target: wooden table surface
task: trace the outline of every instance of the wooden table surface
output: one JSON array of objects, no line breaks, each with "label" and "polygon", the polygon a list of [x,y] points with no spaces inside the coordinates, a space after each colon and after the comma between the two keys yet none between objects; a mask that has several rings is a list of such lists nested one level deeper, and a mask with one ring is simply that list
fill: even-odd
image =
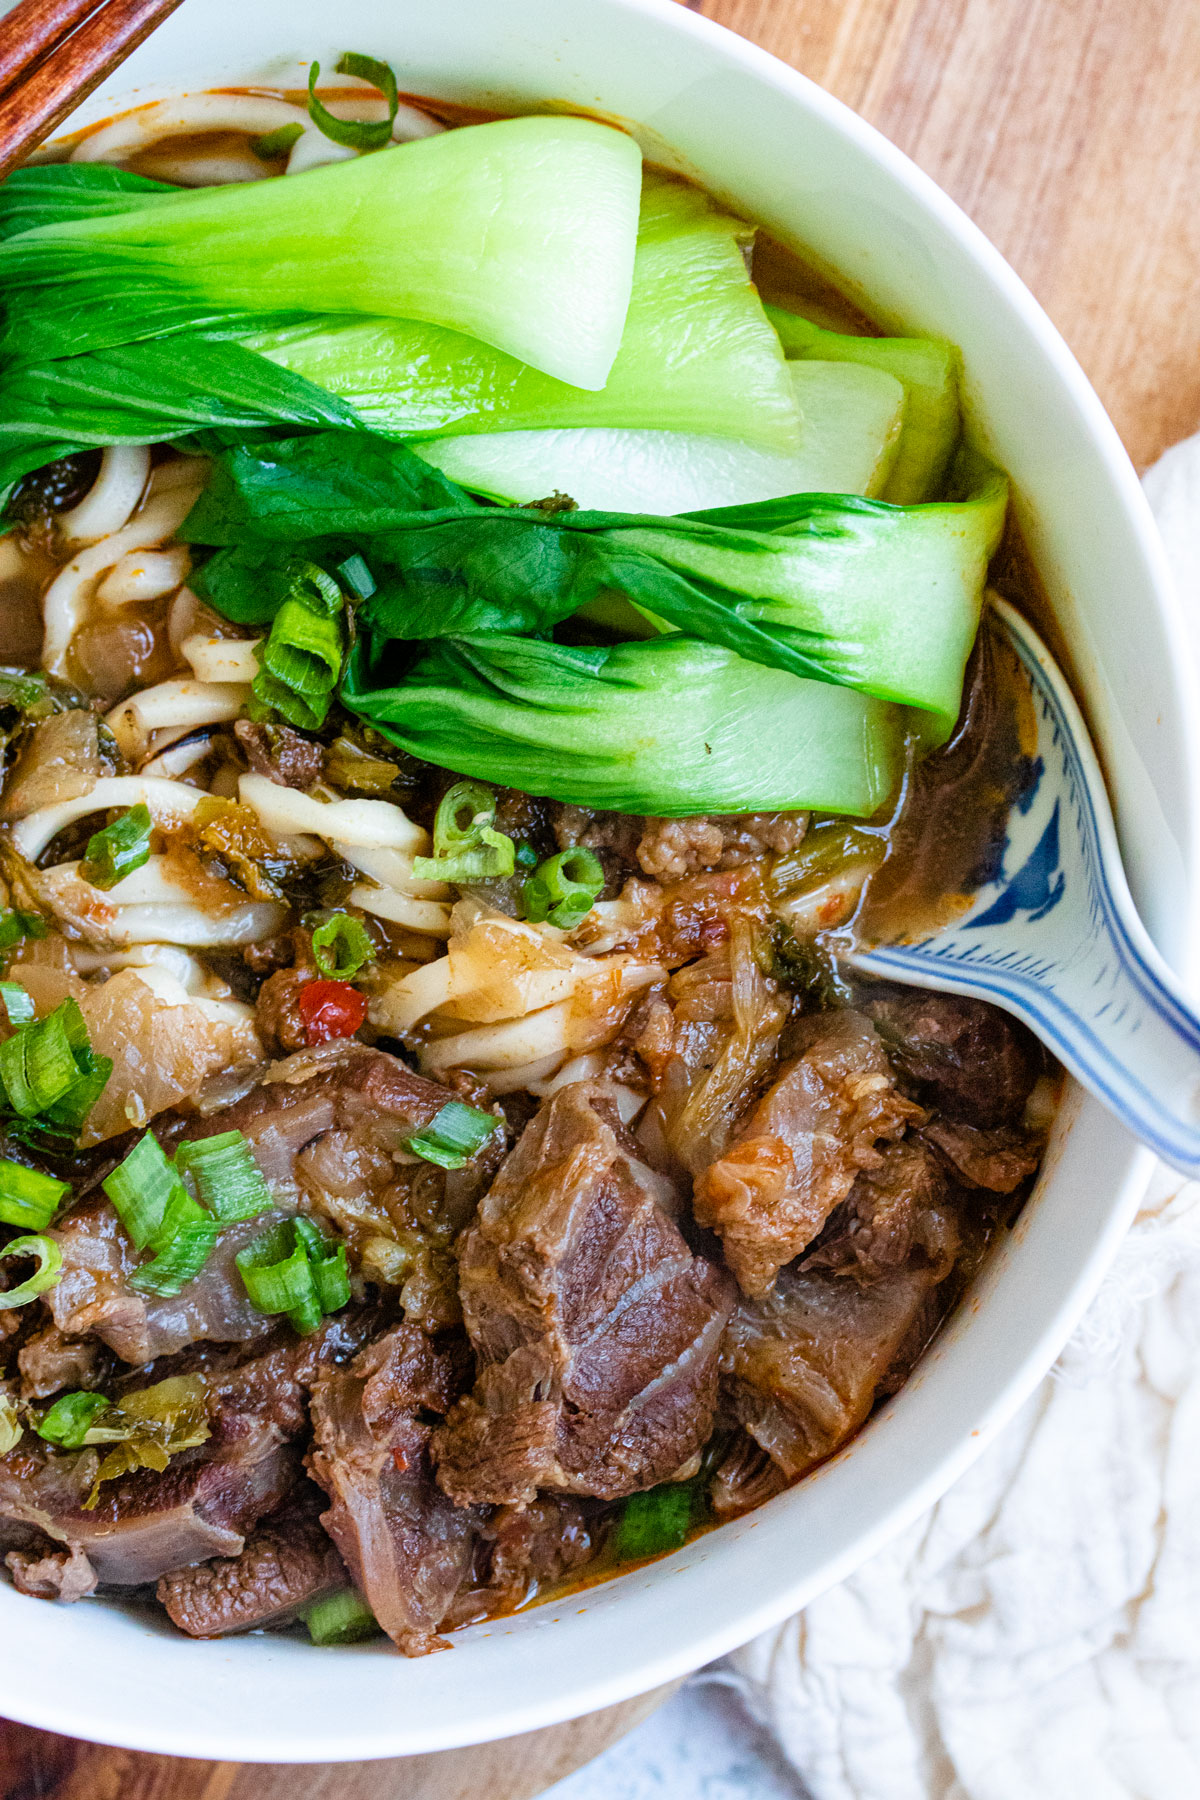
[{"label": "wooden table surface", "polygon": [[[984,229],[1042,302],[1083,364],[1140,468],[1200,422],[1200,0],[688,0],[689,4],[793,64],[872,121],[942,185]],[[595,1755],[657,1704],[654,1696],[554,1730],[473,1751],[354,1767],[271,1770],[130,1755],[0,1724],[0,1800],[329,1800],[493,1800],[526,1800]]]}]

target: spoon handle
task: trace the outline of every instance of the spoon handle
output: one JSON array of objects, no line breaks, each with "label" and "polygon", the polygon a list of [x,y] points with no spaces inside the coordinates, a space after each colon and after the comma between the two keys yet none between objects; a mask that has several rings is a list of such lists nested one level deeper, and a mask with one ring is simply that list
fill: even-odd
[{"label": "spoon handle", "polygon": [[1005,603],[995,602],[991,613],[1028,675],[1037,725],[1037,779],[1009,817],[1002,872],[978,896],[968,915],[922,942],[877,946],[853,955],[853,966],[871,975],[986,998],[1021,1017],[1074,1076],[1166,1161],[1188,1176],[1200,1176],[1200,1019],[1143,927],[1129,892],[1103,779],[1084,721],[1060,671],[1024,619]]}]

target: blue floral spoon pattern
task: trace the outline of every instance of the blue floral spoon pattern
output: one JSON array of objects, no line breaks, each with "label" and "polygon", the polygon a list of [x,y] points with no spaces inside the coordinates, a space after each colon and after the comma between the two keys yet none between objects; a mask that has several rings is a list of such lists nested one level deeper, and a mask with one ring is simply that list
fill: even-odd
[{"label": "blue floral spoon pattern", "polygon": [[944,928],[918,940],[860,946],[849,960],[856,970],[893,981],[988,999],[1023,1020],[1075,1077],[1163,1159],[1188,1176],[1200,1176],[1200,1022],[1137,916],[1123,868],[1104,781],[1082,716],[1059,669],[1029,624],[1006,602],[995,601],[990,616],[1013,650],[1029,683],[1038,736],[1032,778],[1010,810],[998,875],[976,891],[968,909]]}]

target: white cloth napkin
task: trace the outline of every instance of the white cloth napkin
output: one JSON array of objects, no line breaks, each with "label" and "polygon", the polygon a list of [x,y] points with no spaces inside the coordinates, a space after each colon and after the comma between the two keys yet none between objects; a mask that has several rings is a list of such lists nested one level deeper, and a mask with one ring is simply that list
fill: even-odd
[{"label": "white cloth napkin", "polygon": [[[1162,1169],[1098,1297],[1050,1377],[971,1470],[932,1511],[845,1582],[729,1660],[729,1673],[817,1800],[1200,1800],[1200,1187]],[[1171,449],[1144,478],[1200,651],[1200,434]]]}]

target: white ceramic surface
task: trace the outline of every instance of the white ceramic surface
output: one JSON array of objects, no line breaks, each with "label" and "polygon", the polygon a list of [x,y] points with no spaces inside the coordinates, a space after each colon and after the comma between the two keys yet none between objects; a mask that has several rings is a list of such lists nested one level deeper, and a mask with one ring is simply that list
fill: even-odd
[{"label": "white ceramic surface", "polygon": [[[359,48],[392,60],[404,88],[505,106],[558,100],[624,117],[739,208],[820,257],[884,319],[939,332],[963,346],[974,418],[994,454],[1014,475],[1020,511],[1068,640],[1106,762],[1134,892],[1162,952],[1185,975],[1197,868],[1197,748],[1186,655],[1151,519],[1117,436],[1060,337],[1001,258],[942,193],[868,126],[785,66],[668,0],[348,0],[332,10],[309,0],[189,0],[78,117],[79,124],[169,92],[258,78],[299,84],[301,62]],[[192,1756],[287,1761],[358,1759],[443,1748],[529,1730],[625,1698],[696,1666],[786,1615],[867,1557],[951,1483],[1040,1377],[1085,1305],[1142,1193],[1150,1162],[1096,1106],[1069,1099],[1033,1201],[915,1377],[854,1444],[796,1489],[653,1566],[568,1601],[460,1635],[452,1652],[412,1663],[375,1646],[331,1652],[265,1636],[196,1645],[145,1614],[97,1603],[55,1608],[0,1588],[0,1712],[85,1738]]]}]

